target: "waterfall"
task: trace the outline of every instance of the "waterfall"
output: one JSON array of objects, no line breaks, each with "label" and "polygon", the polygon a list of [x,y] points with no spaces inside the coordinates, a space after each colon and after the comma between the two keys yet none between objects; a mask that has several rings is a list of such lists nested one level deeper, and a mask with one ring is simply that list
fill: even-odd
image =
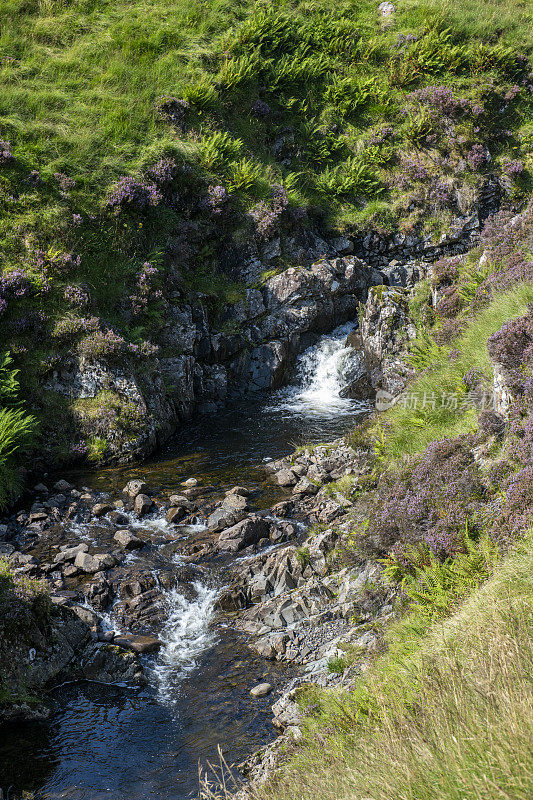
[{"label": "waterfall", "polygon": [[358,405],[362,408],[368,404],[341,397],[341,390],[362,371],[362,360],[360,354],[351,347],[346,345],[347,336],[355,330],[352,322],[336,328],[331,334],[322,336],[318,343],[306,349],[299,357],[296,363],[296,379],[294,383],[274,394],[274,403],[266,410],[275,411],[279,410],[306,415],[353,414]]}]

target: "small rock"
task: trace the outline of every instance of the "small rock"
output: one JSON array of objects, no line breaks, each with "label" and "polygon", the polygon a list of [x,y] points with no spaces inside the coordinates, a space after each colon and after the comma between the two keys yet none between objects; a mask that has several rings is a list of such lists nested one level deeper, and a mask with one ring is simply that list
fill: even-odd
[{"label": "small rock", "polygon": [[188,479],[182,483],[182,485],[188,488],[192,488],[197,486],[198,484],[198,480],[194,478],[190,478]]},{"label": "small rock", "polygon": [[44,512],[35,512],[29,515],[28,523],[29,522],[30,523],[46,521],[48,519],[48,515]]},{"label": "small rock", "polygon": [[233,488],[225,492],[226,497],[233,495],[240,495],[244,497],[249,497],[250,492],[247,488],[240,486],[234,486]]},{"label": "small rock", "polygon": [[271,684],[267,683],[261,683],[254,687],[250,691],[250,695],[254,698],[261,698],[267,696],[272,690]]},{"label": "small rock", "polygon": [[144,494],[138,494],[135,498],[134,505],[134,509],[137,515],[141,517],[148,513],[151,509],[153,505],[153,501],[148,495]]},{"label": "small rock", "polygon": [[38,483],[35,487],[34,485],[34,491],[38,493],[47,494],[49,491],[47,487],[47,486],[42,483]]},{"label": "small rock", "polygon": [[118,542],[125,550],[130,550],[142,548],[144,544],[143,540],[136,536],[128,530],[121,530],[116,532],[114,536],[114,540]]},{"label": "small rock", "polygon": [[130,480],[123,489],[123,493],[134,499],[140,494],[145,493],[147,489],[147,485],[144,481],[140,480]]},{"label": "small rock", "polygon": [[182,495],[172,495],[169,499],[171,506],[183,506],[187,507],[190,502],[186,496]]}]

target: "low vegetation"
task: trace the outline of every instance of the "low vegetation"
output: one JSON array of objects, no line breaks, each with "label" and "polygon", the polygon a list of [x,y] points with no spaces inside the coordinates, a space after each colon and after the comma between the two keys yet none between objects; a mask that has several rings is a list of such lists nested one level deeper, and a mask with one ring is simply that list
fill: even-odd
[{"label": "low vegetation", "polygon": [[36,420],[24,411],[19,399],[18,371],[12,368],[13,362],[9,353],[0,353],[0,509],[4,508],[8,501],[12,499],[21,486],[21,468],[24,456],[35,435],[36,427]]},{"label": "low vegetation", "polygon": [[147,11],[144,3],[82,0],[41,4],[8,0],[4,12],[9,21],[0,34],[0,72],[3,84],[0,114],[0,336],[21,370],[23,394],[42,423],[47,449],[58,462],[100,452],[87,439],[101,436],[96,430],[76,441],[79,420],[66,398],[53,390],[53,374],[77,358],[127,363],[137,372],[158,352],[160,332],[171,306],[199,290],[212,313],[243,296],[238,265],[246,248],[306,227],[441,235],[455,215],[469,212],[488,180],[497,180],[505,202],[519,204],[531,189],[531,14],[527,3],[489,1],[480,10],[469,0],[456,4],[402,0],[394,14],[384,19],[373,0],[342,0],[334,9],[322,0],[214,2],[156,0]]}]

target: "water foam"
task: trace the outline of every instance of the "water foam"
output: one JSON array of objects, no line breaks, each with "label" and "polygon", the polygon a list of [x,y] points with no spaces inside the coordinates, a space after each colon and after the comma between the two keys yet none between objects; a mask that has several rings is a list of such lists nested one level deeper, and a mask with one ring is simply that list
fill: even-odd
[{"label": "water foam", "polygon": [[173,703],[179,692],[179,681],[196,667],[200,654],[215,643],[215,634],[210,625],[214,612],[214,605],[218,592],[198,581],[192,584],[198,596],[189,601],[175,588],[166,593],[165,598],[169,611],[169,616],[164,628],[159,637],[163,642],[153,673],[160,698],[167,703]]}]

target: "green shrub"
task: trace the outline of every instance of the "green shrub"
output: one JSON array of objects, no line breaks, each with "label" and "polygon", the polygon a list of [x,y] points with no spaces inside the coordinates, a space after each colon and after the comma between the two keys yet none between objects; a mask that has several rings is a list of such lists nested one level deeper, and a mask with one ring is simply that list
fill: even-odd
[{"label": "green shrub", "polygon": [[233,139],[227,132],[216,132],[210,136],[203,139],[200,144],[200,160],[205,169],[212,171],[219,169],[227,164],[228,161],[238,156],[241,152],[243,147],[243,143],[241,139]]},{"label": "green shrub", "polygon": [[26,413],[17,401],[19,389],[18,370],[12,369],[12,360],[8,352],[0,355],[0,508],[4,508],[7,504],[20,490],[22,486],[22,481],[20,468],[22,457],[34,439],[36,432],[37,425],[34,417]]},{"label": "green shrub", "polygon": [[98,436],[93,436],[88,439],[87,444],[87,457],[90,462],[99,463],[103,460],[109,448],[108,442],[105,438]]}]

